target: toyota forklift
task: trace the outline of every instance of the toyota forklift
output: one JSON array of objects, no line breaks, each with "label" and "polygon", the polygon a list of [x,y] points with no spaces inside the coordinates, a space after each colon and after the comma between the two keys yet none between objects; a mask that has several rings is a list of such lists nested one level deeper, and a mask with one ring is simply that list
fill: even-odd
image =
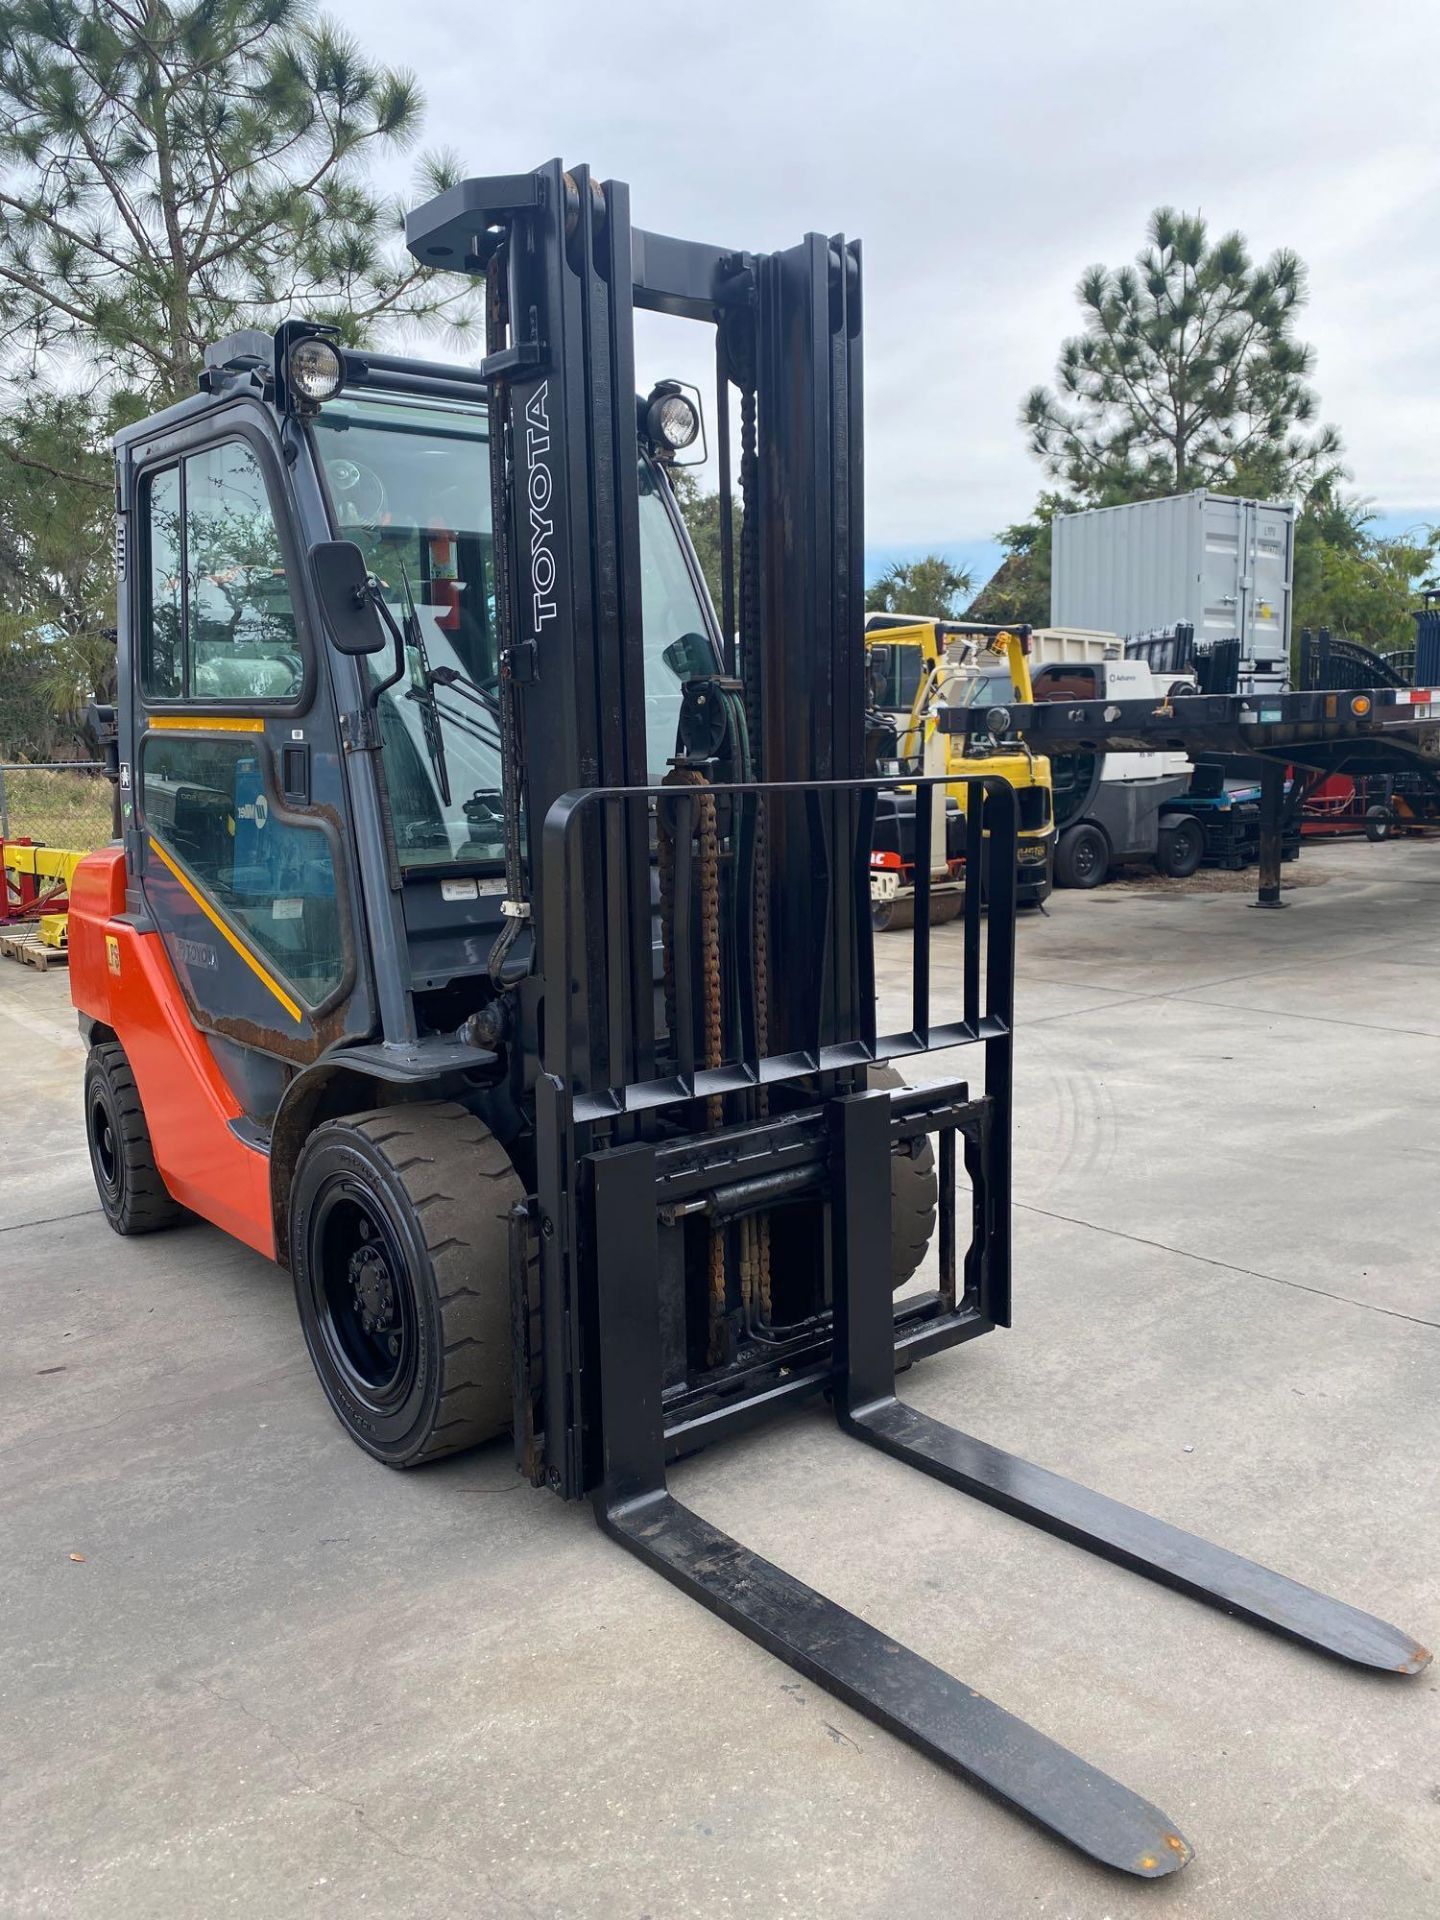
[{"label": "toyota forklift", "polygon": [[[860,248],[816,233],[772,254],[702,244],[633,227],[627,187],[554,162],[528,173],[462,182],[408,217],[415,258],[483,281],[488,349],[478,370],[355,351],[320,325],[233,337],[207,354],[201,392],[118,437],[120,842],[82,862],[72,891],[71,982],[87,1043],[86,1130],[104,1213],[125,1234],[200,1215],[289,1269],[315,1373],[340,1423],[375,1460],[405,1468],[510,1431],[524,1476],[592,1509],[613,1540],[800,1673],[1103,1864],[1151,1880],[1183,1867],[1191,1847],[1161,1810],[688,1510],[667,1488],[670,1462],[823,1395],[845,1434],[1114,1562],[1339,1658],[1392,1675],[1417,1673],[1429,1656],[1399,1630],[926,1416],[898,1397],[897,1372],[1011,1321],[1010,1160],[1016,807],[1013,787],[981,771],[962,783],[967,885],[938,997],[931,989],[929,805],[916,806],[915,938],[902,1004],[877,1010],[869,873],[877,798],[899,784],[865,766]],[[695,396],[668,382],[636,400],[637,308],[712,329],[724,590],[717,621],[677,515],[665,468],[701,432]],[[908,1089],[892,1063],[932,1055]]]}]

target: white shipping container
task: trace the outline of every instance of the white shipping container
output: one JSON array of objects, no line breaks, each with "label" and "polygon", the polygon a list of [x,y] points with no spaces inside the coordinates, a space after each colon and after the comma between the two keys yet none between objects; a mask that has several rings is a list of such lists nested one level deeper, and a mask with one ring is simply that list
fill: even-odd
[{"label": "white shipping container", "polygon": [[1193,625],[1196,643],[1239,637],[1244,663],[1289,660],[1295,511],[1293,503],[1261,502],[1198,490],[1188,494],[1059,516],[1053,521],[1051,618],[1057,627],[1097,628],[1132,637],[1184,623]]}]

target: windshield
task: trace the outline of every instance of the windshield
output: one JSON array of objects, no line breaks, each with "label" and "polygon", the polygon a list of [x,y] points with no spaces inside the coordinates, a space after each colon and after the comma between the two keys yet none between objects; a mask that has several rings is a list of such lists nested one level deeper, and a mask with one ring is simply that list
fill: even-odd
[{"label": "windshield", "polygon": [[[337,535],[357,543],[407,641],[408,673],[380,701],[385,776],[398,855],[405,868],[503,859],[503,809],[498,722],[498,657],[487,418],[481,406],[347,396],[326,404],[312,423]],[[674,751],[682,675],[663,656],[685,634],[709,635],[709,626],[657,473],[640,461],[640,532],[648,774],[658,784]],[[394,670],[389,649],[369,660],[377,680]]]},{"label": "windshield", "polygon": [[1007,667],[999,667],[965,679],[959,699],[951,703],[969,707],[1003,706],[1018,703],[1018,695]]}]

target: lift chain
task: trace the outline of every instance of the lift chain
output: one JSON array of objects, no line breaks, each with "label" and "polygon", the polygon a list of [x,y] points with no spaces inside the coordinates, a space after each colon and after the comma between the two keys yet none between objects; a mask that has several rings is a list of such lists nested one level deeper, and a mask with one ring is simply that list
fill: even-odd
[{"label": "lift chain", "polygon": [[[707,791],[699,797],[698,814],[701,985],[704,1065],[713,1069],[723,1064],[723,1016],[720,930],[719,849],[715,796]],[[662,952],[667,1019],[673,1036],[676,1027],[673,947],[674,913],[690,911],[690,902],[676,902],[674,888],[674,825],[663,802],[658,809],[658,842],[662,920]],[[723,1327],[727,1304],[724,1225],[710,1223],[708,1364],[717,1366],[724,1360]],[[705,773],[696,767],[673,766],[662,783],[668,787],[709,787]],[[706,1101],[707,1125],[714,1130],[724,1125],[723,1096],[711,1094]]]}]

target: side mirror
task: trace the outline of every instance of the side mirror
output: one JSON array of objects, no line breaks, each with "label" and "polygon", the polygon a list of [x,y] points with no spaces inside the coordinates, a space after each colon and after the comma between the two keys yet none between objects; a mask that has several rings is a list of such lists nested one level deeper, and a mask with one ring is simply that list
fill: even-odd
[{"label": "side mirror", "polygon": [[309,550],[312,574],[332,645],[342,655],[363,656],[383,651],[387,640],[372,596],[363,554],[352,541],[319,542]]}]

